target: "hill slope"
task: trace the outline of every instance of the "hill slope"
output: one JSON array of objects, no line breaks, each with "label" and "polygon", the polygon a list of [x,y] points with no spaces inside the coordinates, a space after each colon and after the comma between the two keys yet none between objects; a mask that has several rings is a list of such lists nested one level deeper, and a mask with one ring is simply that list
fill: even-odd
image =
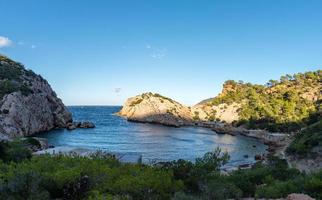
[{"label": "hill slope", "polygon": [[237,125],[243,125],[249,128],[258,128],[267,129],[271,131],[280,131],[285,132],[298,130],[302,127],[315,122],[321,117],[322,85],[322,69],[314,72],[307,72],[303,74],[299,73],[292,76],[288,75],[282,76],[280,81],[270,80],[267,85],[259,85],[234,81],[230,80],[225,82],[222,93],[212,100],[205,103],[196,105],[194,109],[199,112],[201,120],[209,120],[210,116],[212,120],[216,119],[219,121],[233,122]]}]

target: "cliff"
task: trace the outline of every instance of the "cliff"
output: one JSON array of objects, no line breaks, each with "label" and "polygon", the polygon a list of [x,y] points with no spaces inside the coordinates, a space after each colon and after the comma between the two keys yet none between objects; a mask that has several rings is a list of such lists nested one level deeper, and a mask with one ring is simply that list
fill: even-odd
[{"label": "cliff", "polygon": [[26,70],[23,65],[8,58],[0,55],[0,139],[6,139],[21,136],[28,136],[39,132],[51,130],[55,128],[64,128],[68,122],[72,122],[72,115],[57,96],[45,79],[30,70]]}]

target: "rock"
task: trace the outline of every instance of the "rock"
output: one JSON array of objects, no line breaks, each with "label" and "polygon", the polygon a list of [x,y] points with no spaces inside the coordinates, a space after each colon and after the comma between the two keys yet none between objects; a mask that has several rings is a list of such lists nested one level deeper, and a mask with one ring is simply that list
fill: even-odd
[{"label": "rock", "polygon": [[95,127],[94,123],[86,121],[82,123],[81,122],[80,128],[95,128]]},{"label": "rock", "polygon": [[256,154],[254,158],[257,162],[259,160],[263,160],[265,158],[261,155],[257,154],[257,156]]},{"label": "rock", "polygon": [[235,103],[231,104],[225,104],[225,103],[217,105],[212,105],[208,103],[200,103],[196,105],[191,108],[193,114],[198,112],[198,116],[200,120],[205,121],[218,121],[222,122],[231,123],[235,121],[238,121],[239,117],[238,110],[240,109],[241,105],[238,103],[233,102]]},{"label": "rock", "polygon": [[38,141],[40,145],[40,149],[38,150],[42,150],[47,149],[49,148],[49,144],[47,139],[43,138],[35,137],[31,137],[34,139]]},{"label": "rock", "polygon": [[315,200],[309,196],[305,194],[297,194],[293,193],[295,194],[291,194],[287,196],[287,200]]},{"label": "rock", "polygon": [[95,127],[94,123],[87,121],[83,122],[72,122],[67,124],[66,127],[67,130],[74,130],[78,128],[85,128],[83,129],[91,128],[95,128]]},{"label": "rock", "polygon": [[247,164],[249,163],[245,164],[242,164],[237,167],[240,169],[250,168],[251,166],[251,164]]},{"label": "rock", "polygon": [[69,130],[73,130],[77,128],[78,127],[74,124],[76,123],[69,123],[66,125],[66,129]]},{"label": "rock", "polygon": [[244,158],[248,158],[249,156],[248,155],[244,155]]},{"label": "rock", "polygon": [[74,124],[77,128],[81,128],[82,123],[80,122],[74,122]]},{"label": "rock", "polygon": [[23,142],[26,146],[27,147],[32,151],[34,152],[47,149],[49,148],[48,140],[44,138],[34,137],[23,137],[25,138],[20,138],[21,142],[22,140]]},{"label": "rock", "polygon": [[0,68],[7,71],[10,70],[14,71],[14,76],[3,79],[0,78],[0,83],[6,81],[13,85],[18,85],[11,93],[7,93],[0,97],[0,138],[12,138],[32,135],[36,133],[47,131],[57,128],[62,128],[66,127],[66,124],[72,121],[72,115],[57,96],[50,86],[47,81],[40,76],[35,74],[31,71],[26,70],[22,65],[11,60],[3,56],[0,56]]},{"label": "rock", "polygon": [[171,126],[179,127],[185,125],[191,125],[193,120],[191,112],[189,108],[173,100],[158,94],[150,93],[144,93],[144,94],[136,96],[127,100],[120,112],[117,113],[118,115],[126,118],[130,121],[143,122],[152,123],[156,123],[164,125]]}]

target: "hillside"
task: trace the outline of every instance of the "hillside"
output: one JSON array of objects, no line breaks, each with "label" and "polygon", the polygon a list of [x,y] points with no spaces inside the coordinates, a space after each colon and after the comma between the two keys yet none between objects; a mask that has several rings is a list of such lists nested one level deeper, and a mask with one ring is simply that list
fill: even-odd
[{"label": "hillside", "polygon": [[292,166],[305,171],[313,171],[317,169],[322,169],[322,120],[321,120],[305,128],[299,133],[295,137],[291,143],[286,150],[288,160]]},{"label": "hillside", "polygon": [[40,132],[49,130],[60,127],[65,127],[68,122],[72,121],[71,113],[67,109],[51,88],[47,81],[40,76],[34,73],[33,71],[25,69],[23,65],[12,60],[4,56],[0,55],[0,139],[6,139],[21,136],[31,135]]},{"label": "hillside", "polygon": [[200,120],[213,120],[229,122],[238,125],[243,125],[249,128],[258,128],[267,129],[271,131],[279,131],[286,132],[299,130],[300,128],[317,121],[321,116],[321,104],[322,98],[321,94],[322,86],[322,70],[313,72],[307,72],[303,74],[299,73],[292,76],[288,75],[280,77],[280,81],[271,80],[265,85],[258,85],[249,83],[237,82],[231,80],[224,82],[222,93],[212,100],[202,104],[197,105],[193,108],[199,112]]}]

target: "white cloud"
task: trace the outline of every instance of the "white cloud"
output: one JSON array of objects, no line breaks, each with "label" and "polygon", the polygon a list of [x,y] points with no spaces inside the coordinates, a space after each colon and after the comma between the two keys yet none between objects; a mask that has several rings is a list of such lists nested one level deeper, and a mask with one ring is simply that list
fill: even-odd
[{"label": "white cloud", "polygon": [[0,36],[0,48],[8,47],[12,45],[12,41],[8,38],[3,36]]},{"label": "white cloud", "polygon": [[151,49],[152,48],[151,45],[147,44],[149,45],[146,45],[147,50],[148,49]]},{"label": "white cloud", "polygon": [[31,45],[32,50],[33,49],[37,48],[37,46],[35,45]]}]

